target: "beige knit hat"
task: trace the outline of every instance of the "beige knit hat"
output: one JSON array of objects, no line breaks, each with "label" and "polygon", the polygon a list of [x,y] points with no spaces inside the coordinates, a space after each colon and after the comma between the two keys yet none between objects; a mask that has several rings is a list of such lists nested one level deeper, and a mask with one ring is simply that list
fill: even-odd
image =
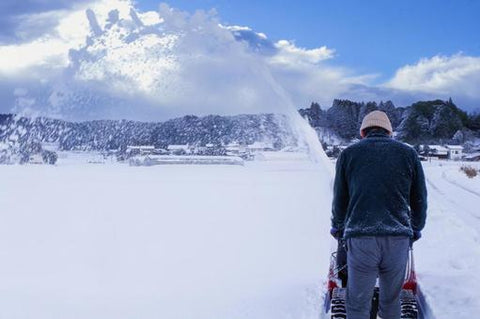
[{"label": "beige knit hat", "polygon": [[392,126],[390,121],[386,113],[381,111],[375,110],[366,115],[363,119],[362,124],[360,129],[360,133],[365,129],[371,127],[380,127],[385,129],[390,132],[390,135],[393,131]]}]

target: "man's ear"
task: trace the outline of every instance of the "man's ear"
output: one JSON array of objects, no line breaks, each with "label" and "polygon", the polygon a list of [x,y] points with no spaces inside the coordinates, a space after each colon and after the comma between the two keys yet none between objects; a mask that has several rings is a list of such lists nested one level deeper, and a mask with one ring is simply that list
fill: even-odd
[{"label": "man's ear", "polygon": [[360,134],[362,138],[365,138],[365,130],[361,130]]}]

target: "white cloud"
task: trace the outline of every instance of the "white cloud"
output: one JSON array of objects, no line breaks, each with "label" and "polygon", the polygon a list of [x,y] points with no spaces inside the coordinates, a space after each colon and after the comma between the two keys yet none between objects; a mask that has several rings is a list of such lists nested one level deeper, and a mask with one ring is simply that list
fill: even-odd
[{"label": "white cloud", "polygon": [[330,49],[325,46],[319,48],[311,49],[307,49],[298,47],[293,43],[289,41],[285,40],[281,40],[275,43],[275,45],[279,52],[272,58],[272,62],[286,65],[307,64],[317,64],[322,61],[333,58],[334,54],[334,50]]},{"label": "white cloud", "polygon": [[275,43],[275,47],[278,49],[277,53],[267,58],[269,67],[277,80],[288,92],[291,95],[296,107],[304,107],[309,105],[313,101],[317,102],[325,106],[329,106],[334,98],[343,97],[353,86],[370,83],[376,76],[370,74],[362,75],[355,75],[352,70],[338,66],[328,64],[329,60],[333,60],[335,56],[335,50],[323,46],[319,48],[307,49],[298,47],[292,42],[285,40],[281,40]]},{"label": "white cloud", "polygon": [[[132,11],[132,2],[125,0],[104,0],[91,5],[94,16],[90,14],[90,22],[95,25],[96,35],[89,30],[89,21],[86,17],[84,7],[59,15],[59,23],[54,34],[18,46],[0,47],[0,56],[11,60],[18,51],[25,55],[20,64],[0,63],[0,74],[18,74],[40,69],[38,78],[46,82],[44,96],[33,98],[44,113],[72,117],[128,117],[175,116],[184,114],[281,112],[288,102],[275,91],[271,75],[286,88],[293,98],[296,107],[325,96],[331,98],[346,86],[344,70],[322,65],[322,61],[332,58],[333,50],[323,47],[315,49],[299,48],[289,41],[271,42],[265,34],[254,32],[250,28],[235,26],[225,27],[220,24],[215,11],[198,11],[193,14],[182,12],[163,4],[157,13]],[[269,50],[251,50],[263,46]],[[119,13],[113,13],[108,13],[115,8]],[[29,110],[36,107],[30,103]],[[38,90],[29,90],[38,95]],[[85,43],[86,34],[90,36]],[[39,54],[32,55],[33,50]]]},{"label": "white cloud", "polygon": [[[159,12],[137,12],[131,0],[99,0],[89,5],[79,5],[70,10],[59,10],[49,13],[58,22],[52,32],[26,43],[0,46],[0,95],[4,96],[3,88],[13,91],[12,83],[27,90],[14,110],[21,112],[22,105],[41,114],[72,118],[124,118],[156,120],[187,114],[225,114],[271,112],[282,112],[291,101],[278,92],[278,84],[284,88],[296,107],[304,107],[314,100],[326,106],[335,98],[366,99],[397,99],[403,102],[411,98],[455,91],[479,99],[479,93],[472,87],[479,82],[478,58],[457,55],[452,57],[437,57],[421,60],[417,65],[401,67],[393,79],[383,86],[371,86],[376,74],[357,74],[352,70],[335,65],[335,50],[324,46],[309,49],[297,46],[293,41],[281,40],[273,43],[265,34],[240,26],[222,26],[215,11],[200,11],[190,14],[174,9],[164,4],[159,6]],[[98,24],[95,32],[91,32],[89,23]],[[84,11],[91,7],[90,22]]]},{"label": "white cloud", "polygon": [[53,39],[49,37],[38,39],[31,42],[19,45],[0,46],[0,73],[7,75],[12,75],[31,67],[40,67],[45,66],[53,68],[58,68],[65,67],[68,61],[67,56],[64,52],[68,52],[70,45],[58,39]]},{"label": "white cloud", "polygon": [[478,89],[480,81],[480,57],[466,56],[462,54],[457,54],[452,56],[437,56],[422,59],[417,63],[413,65],[408,65],[398,69],[395,75],[386,85],[386,87],[406,91],[431,94],[436,94],[442,97],[449,96],[455,96],[480,99],[480,90]]},{"label": "white cloud", "polygon": [[57,15],[69,12],[80,6],[84,6],[97,0],[24,0],[20,1],[16,0],[2,0],[0,3],[0,44],[22,43],[31,41],[47,34],[52,33],[58,22]]},{"label": "white cloud", "polygon": [[45,67],[53,72],[57,69],[66,67],[69,61],[68,56],[70,49],[76,49],[83,45],[86,37],[90,32],[88,21],[85,14],[86,8],[92,8],[98,15],[99,21],[106,21],[109,12],[111,8],[115,8],[123,13],[128,15],[132,3],[128,0],[101,0],[96,2],[84,1],[84,3],[75,5],[72,9],[68,10],[64,9],[26,15],[23,15],[24,20],[28,20],[31,22],[22,24],[19,32],[23,33],[27,33],[38,24],[34,21],[48,19],[56,26],[44,34],[37,38],[27,42],[4,45],[0,45],[0,75],[13,75],[16,73],[24,71],[29,68]]}]

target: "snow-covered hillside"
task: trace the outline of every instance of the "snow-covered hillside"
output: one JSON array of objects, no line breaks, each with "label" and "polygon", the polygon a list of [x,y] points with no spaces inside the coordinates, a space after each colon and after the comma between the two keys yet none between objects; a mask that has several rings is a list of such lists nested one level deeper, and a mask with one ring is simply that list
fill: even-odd
[{"label": "snow-covered hillside", "polygon": [[[0,225],[0,283],[0,318],[240,318],[319,318],[332,241],[328,233],[331,201],[330,167],[322,167],[298,156],[280,157],[280,153],[265,154],[262,161],[249,162],[244,166],[172,166],[132,167],[121,164],[87,164],[88,157],[61,157],[57,166],[25,165],[0,166],[0,203],[2,210]],[[469,180],[461,171],[457,162],[424,163],[428,181],[430,209],[424,236],[414,247],[419,281],[435,318],[474,318],[480,309],[480,261],[479,234],[480,176]]]}]

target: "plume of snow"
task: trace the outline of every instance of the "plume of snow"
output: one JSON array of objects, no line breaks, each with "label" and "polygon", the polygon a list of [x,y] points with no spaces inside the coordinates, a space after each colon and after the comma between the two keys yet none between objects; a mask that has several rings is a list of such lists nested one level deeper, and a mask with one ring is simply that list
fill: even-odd
[{"label": "plume of snow", "polygon": [[[158,12],[139,12],[130,0],[103,0],[60,15],[55,33],[18,46],[0,47],[0,61],[7,61],[20,52],[25,54],[21,64],[9,63],[0,64],[0,74],[9,74],[23,80],[22,74],[29,74],[29,80],[36,78],[39,84],[33,88],[26,84],[31,99],[37,101],[28,108],[44,114],[70,118],[112,118],[157,119],[188,114],[282,112],[285,102],[271,88],[259,71],[267,67],[281,85],[285,85],[297,105],[303,105],[315,97],[326,96],[325,100],[332,98],[346,86],[336,87],[328,84],[344,77],[345,71],[322,65],[323,61],[332,58],[334,51],[325,47],[310,49],[297,48],[291,41],[272,42],[265,34],[253,31],[247,27],[231,26],[222,26],[215,11],[197,11],[191,14],[177,10],[165,4],[160,4]],[[304,82],[292,86],[292,79]],[[22,111],[18,103],[15,111]],[[32,50],[39,54],[32,55]]]}]

